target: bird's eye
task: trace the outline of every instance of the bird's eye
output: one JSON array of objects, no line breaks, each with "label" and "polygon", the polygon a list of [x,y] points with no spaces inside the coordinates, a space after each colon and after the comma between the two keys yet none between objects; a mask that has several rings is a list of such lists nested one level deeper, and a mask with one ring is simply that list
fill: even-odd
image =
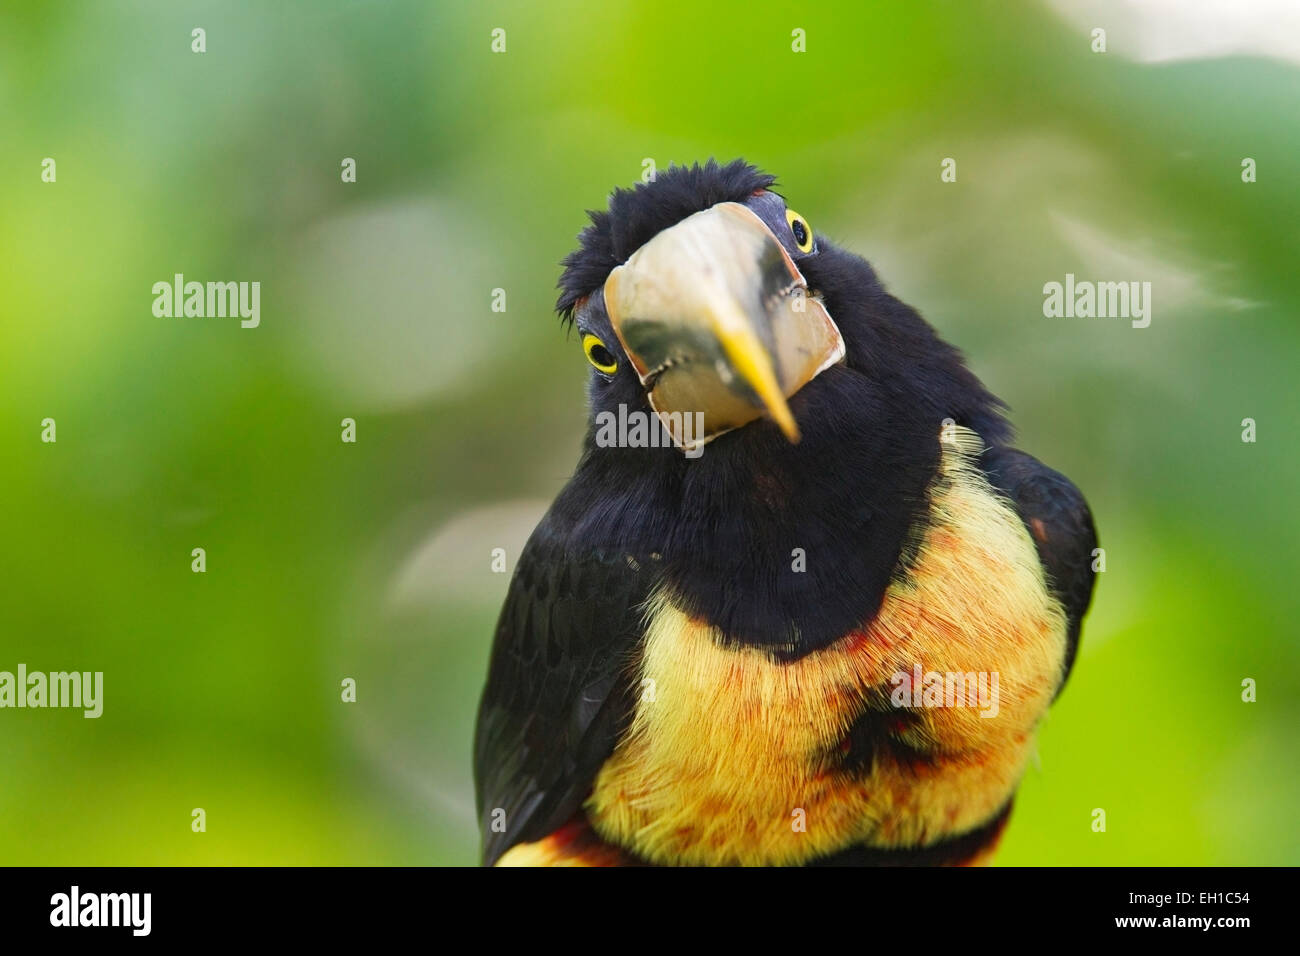
[{"label": "bird's eye", "polygon": [[618,365],[617,358],[609,351],[601,340],[596,335],[588,333],[583,336],[582,344],[585,354],[591,364],[599,371],[608,375],[614,374]]},{"label": "bird's eye", "polygon": [[812,231],[806,221],[797,213],[787,208],[786,217],[797,247],[801,251],[807,253],[813,250],[813,236]]}]

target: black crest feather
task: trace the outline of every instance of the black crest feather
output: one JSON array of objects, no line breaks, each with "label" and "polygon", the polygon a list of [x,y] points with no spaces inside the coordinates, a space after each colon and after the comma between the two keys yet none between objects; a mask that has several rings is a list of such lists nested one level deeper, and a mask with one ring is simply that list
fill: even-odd
[{"label": "black crest feather", "polygon": [[607,211],[588,211],[592,223],[580,233],[580,247],[563,260],[564,270],[559,281],[561,292],[556,308],[565,321],[571,321],[576,303],[600,288],[613,270],[655,235],[695,213],[722,202],[742,202],[757,190],[770,188],[776,180],[740,159],[721,165],[711,159],[702,165],[672,166],[658,174],[652,182],[639,184],[629,189],[617,189],[611,194]]}]

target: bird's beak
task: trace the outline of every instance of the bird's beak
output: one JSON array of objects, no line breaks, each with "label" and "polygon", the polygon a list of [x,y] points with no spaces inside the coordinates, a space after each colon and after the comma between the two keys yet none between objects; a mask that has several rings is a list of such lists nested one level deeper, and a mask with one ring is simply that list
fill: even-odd
[{"label": "bird's beak", "polygon": [[664,425],[680,439],[682,417],[701,412],[704,433],[695,432],[696,444],[768,413],[792,443],[799,440],[799,429],[786,399],[846,354],[842,336],[820,300],[808,293],[808,284],[785,249],[759,217],[742,204],[726,202],[697,213],[656,235],[609,275],[603,290],[611,323]]}]

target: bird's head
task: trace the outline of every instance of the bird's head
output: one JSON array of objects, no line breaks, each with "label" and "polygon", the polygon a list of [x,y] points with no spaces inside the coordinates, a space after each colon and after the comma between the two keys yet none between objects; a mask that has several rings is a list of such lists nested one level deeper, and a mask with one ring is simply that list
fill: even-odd
[{"label": "bird's head", "polygon": [[[818,239],[808,222],[771,189],[774,180],[739,161],[725,166],[672,167],[651,183],[613,193],[608,212],[592,213],[593,224],[582,234],[582,248],[566,259],[559,310],[575,322],[584,353],[591,365],[593,410],[612,410],[620,404],[657,413],[674,438],[699,443],[763,417],[770,418],[792,443],[799,439],[799,425],[787,401],[813,378],[845,357],[845,342],[817,288],[811,287],[805,271],[819,254]],[[682,431],[683,418],[699,413],[704,432]]]},{"label": "bird's head", "polygon": [[573,322],[591,369],[590,393],[593,418],[620,408],[657,414],[678,445],[690,450],[717,436],[758,423],[798,443],[810,400],[796,394],[837,365],[866,380],[891,417],[918,420],[936,429],[943,416],[996,434],[1005,429],[992,399],[965,368],[957,352],[942,342],[915,312],[884,292],[867,262],[828,243],[773,188],[776,179],[739,160],[721,166],[712,160],[702,165],[668,168],[650,182],[612,193],[607,211],[592,212],[578,249],[565,259],[558,311]]}]

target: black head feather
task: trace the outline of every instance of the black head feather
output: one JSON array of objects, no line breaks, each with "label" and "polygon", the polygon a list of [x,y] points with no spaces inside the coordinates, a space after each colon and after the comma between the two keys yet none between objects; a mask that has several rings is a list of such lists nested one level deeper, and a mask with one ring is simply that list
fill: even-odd
[{"label": "black head feather", "polygon": [[776,177],[763,173],[739,158],[722,166],[711,158],[703,165],[671,166],[649,183],[641,183],[630,189],[617,189],[611,194],[607,211],[588,211],[592,223],[579,235],[580,247],[564,259],[557,310],[566,321],[571,321],[576,303],[600,288],[613,270],[657,234],[695,213],[723,202],[742,202],[758,190],[770,188]]}]

